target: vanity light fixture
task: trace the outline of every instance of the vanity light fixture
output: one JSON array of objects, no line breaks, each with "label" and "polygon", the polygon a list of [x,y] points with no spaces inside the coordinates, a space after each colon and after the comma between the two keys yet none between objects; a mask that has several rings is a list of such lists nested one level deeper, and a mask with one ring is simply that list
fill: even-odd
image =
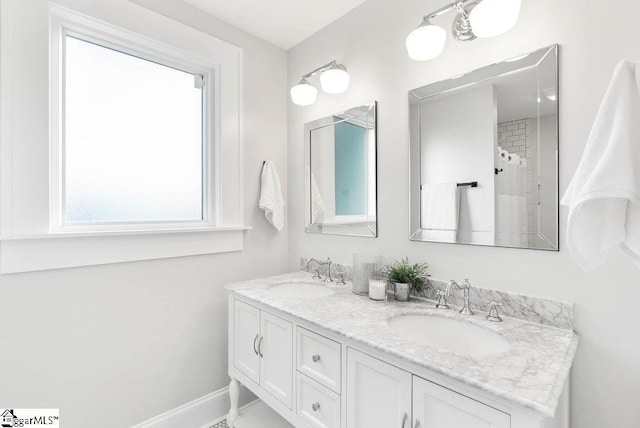
[{"label": "vanity light fixture", "polygon": [[344,92],[348,89],[350,78],[345,66],[334,60],[304,75],[299,83],[290,89],[291,98],[293,103],[302,106],[308,106],[314,104],[317,97],[317,89],[307,81],[309,78],[321,72],[320,81],[321,87],[324,92],[331,94],[339,94]]},{"label": "vanity light fixture", "polygon": [[449,4],[423,17],[421,24],[409,34],[406,40],[407,51],[410,58],[421,61],[435,58],[443,51],[446,39],[446,32],[443,28],[432,23],[433,20],[453,9],[457,14],[452,26],[452,34],[457,41],[470,41],[476,38],[493,37],[503,33],[512,28],[517,21],[521,5],[521,0],[460,0]]},{"label": "vanity light fixture", "polygon": [[290,93],[293,102],[298,105],[302,106],[306,106],[314,104],[316,100],[317,96],[317,89],[308,82],[306,78],[302,78],[302,79],[298,84],[291,88]]}]

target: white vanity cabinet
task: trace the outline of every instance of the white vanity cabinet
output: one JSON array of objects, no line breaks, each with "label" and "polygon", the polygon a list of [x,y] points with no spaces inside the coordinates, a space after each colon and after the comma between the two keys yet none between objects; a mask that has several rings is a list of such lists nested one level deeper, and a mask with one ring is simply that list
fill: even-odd
[{"label": "white vanity cabinet", "polygon": [[296,428],[568,428],[568,392],[561,396],[555,418],[546,417],[539,413],[422,367],[326,329],[299,316],[293,316],[262,303],[231,293],[229,300],[229,364],[231,407],[228,419],[230,427],[239,415],[238,403],[239,383],[243,384]]},{"label": "white vanity cabinet", "polygon": [[249,378],[290,409],[293,409],[293,328],[292,323],[241,301],[235,299],[233,330],[234,366]]}]

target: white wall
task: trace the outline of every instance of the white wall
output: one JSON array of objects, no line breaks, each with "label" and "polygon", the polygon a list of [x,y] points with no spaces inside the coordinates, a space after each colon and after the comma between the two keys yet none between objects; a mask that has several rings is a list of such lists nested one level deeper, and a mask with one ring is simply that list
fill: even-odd
[{"label": "white wall", "polygon": [[[146,2],[193,26],[244,49],[244,149],[245,223],[255,227],[246,234],[243,252],[0,276],[0,404],[20,408],[60,408],[61,426],[72,428],[129,426],[219,389],[227,385],[227,303],[224,283],[284,272],[286,268],[287,232],[276,233],[257,208],[260,169],[264,159],[274,161],[286,186],[286,55],[284,51],[193,9],[158,0]],[[163,17],[125,0],[62,0],[65,5],[102,16],[116,15],[128,21],[134,29],[143,22],[172,24]],[[27,22],[28,32],[34,38],[47,31],[46,0],[30,0],[31,20]],[[37,70],[24,70],[34,76],[34,84],[42,84]],[[34,120],[31,126],[43,128],[45,139],[47,124]]]},{"label": "white wall", "polygon": [[[405,0],[401,1],[369,0],[358,8],[290,50],[288,55],[289,85],[294,85],[304,73],[334,58],[346,65],[352,77],[350,91],[336,97],[320,93],[314,106],[303,108],[289,104],[288,122],[289,136],[289,268],[296,269],[300,256],[333,257],[336,261],[349,262],[355,252],[369,250],[384,254],[388,260],[408,255],[412,260],[426,260],[435,278],[470,278],[473,285],[574,301],[576,326],[581,342],[572,373],[572,425],[576,428],[635,427],[640,419],[640,407],[633,404],[640,391],[640,336],[637,331],[640,321],[640,313],[632,304],[640,299],[639,269],[618,253],[609,264],[591,274],[583,273],[569,256],[562,241],[560,253],[553,252],[414,242],[409,242],[409,177],[408,90],[555,43],[560,43],[560,188],[564,190],[577,166],[599,105],[616,63],[624,57],[640,59],[640,47],[635,30],[640,3],[629,0],[618,2],[614,8],[595,1],[524,0],[518,26],[501,37],[462,44],[449,39],[443,55],[431,62],[413,62],[407,57],[404,45],[405,36],[420,23],[421,16],[443,5],[445,1]],[[303,123],[374,100],[379,100],[378,155],[379,238],[375,239],[307,234],[303,230]],[[448,30],[452,18],[450,14],[436,20]],[[566,209],[561,210],[561,234],[565,233]]]}]

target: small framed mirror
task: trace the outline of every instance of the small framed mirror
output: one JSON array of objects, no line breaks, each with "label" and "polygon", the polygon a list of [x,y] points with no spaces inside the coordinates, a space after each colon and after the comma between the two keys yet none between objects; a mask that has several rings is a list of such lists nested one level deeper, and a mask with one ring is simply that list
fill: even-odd
[{"label": "small framed mirror", "polygon": [[411,240],[552,250],[558,251],[558,85],[557,44],[449,79],[409,91],[410,124],[411,214]]},{"label": "small framed mirror", "polygon": [[373,103],[360,106],[305,124],[305,225],[307,233],[314,233],[371,237],[377,237],[377,168],[376,117],[377,103]]}]

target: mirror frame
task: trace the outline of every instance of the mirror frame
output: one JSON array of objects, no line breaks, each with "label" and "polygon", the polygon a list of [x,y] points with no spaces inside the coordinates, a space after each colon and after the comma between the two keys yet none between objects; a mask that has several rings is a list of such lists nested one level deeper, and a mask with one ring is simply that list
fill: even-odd
[{"label": "mirror frame", "polygon": [[[423,86],[412,90],[408,92],[409,106],[410,162],[410,228],[409,239],[413,241],[456,244],[551,251],[559,251],[560,218],[559,213],[559,131],[560,127],[558,45],[554,44],[504,61],[488,65],[464,74]],[[425,99],[489,82],[497,78],[537,66],[550,55],[554,59],[553,68],[555,83],[557,123],[556,127],[555,190],[555,215],[556,219],[554,243],[542,236],[543,241],[549,241],[549,247],[543,247],[494,245],[469,242],[455,242],[435,241],[422,238],[421,220],[422,216],[421,195],[421,134],[420,130],[421,114],[421,104]]]},{"label": "mirror frame", "polygon": [[[348,233],[349,224],[340,225],[341,231],[330,231],[322,230],[322,223],[313,223],[311,220],[311,212],[312,208],[311,199],[311,194],[306,175],[307,171],[311,171],[311,139],[312,131],[320,129],[329,126],[325,123],[327,116],[304,124],[304,140],[305,164],[303,181],[305,189],[305,232],[307,233],[350,236],[376,238],[378,235],[378,204],[377,143],[377,101],[353,107],[344,111],[333,114],[327,117],[341,116],[349,114],[352,110],[364,107],[368,107],[365,115],[373,114],[373,140],[374,172],[373,177],[375,188],[375,204],[374,208],[375,216],[375,231],[367,226],[367,230],[371,233]],[[330,125],[333,125],[341,122],[334,122]],[[351,117],[363,116],[361,115],[355,115]],[[314,228],[320,228],[320,230],[314,230]]]}]

